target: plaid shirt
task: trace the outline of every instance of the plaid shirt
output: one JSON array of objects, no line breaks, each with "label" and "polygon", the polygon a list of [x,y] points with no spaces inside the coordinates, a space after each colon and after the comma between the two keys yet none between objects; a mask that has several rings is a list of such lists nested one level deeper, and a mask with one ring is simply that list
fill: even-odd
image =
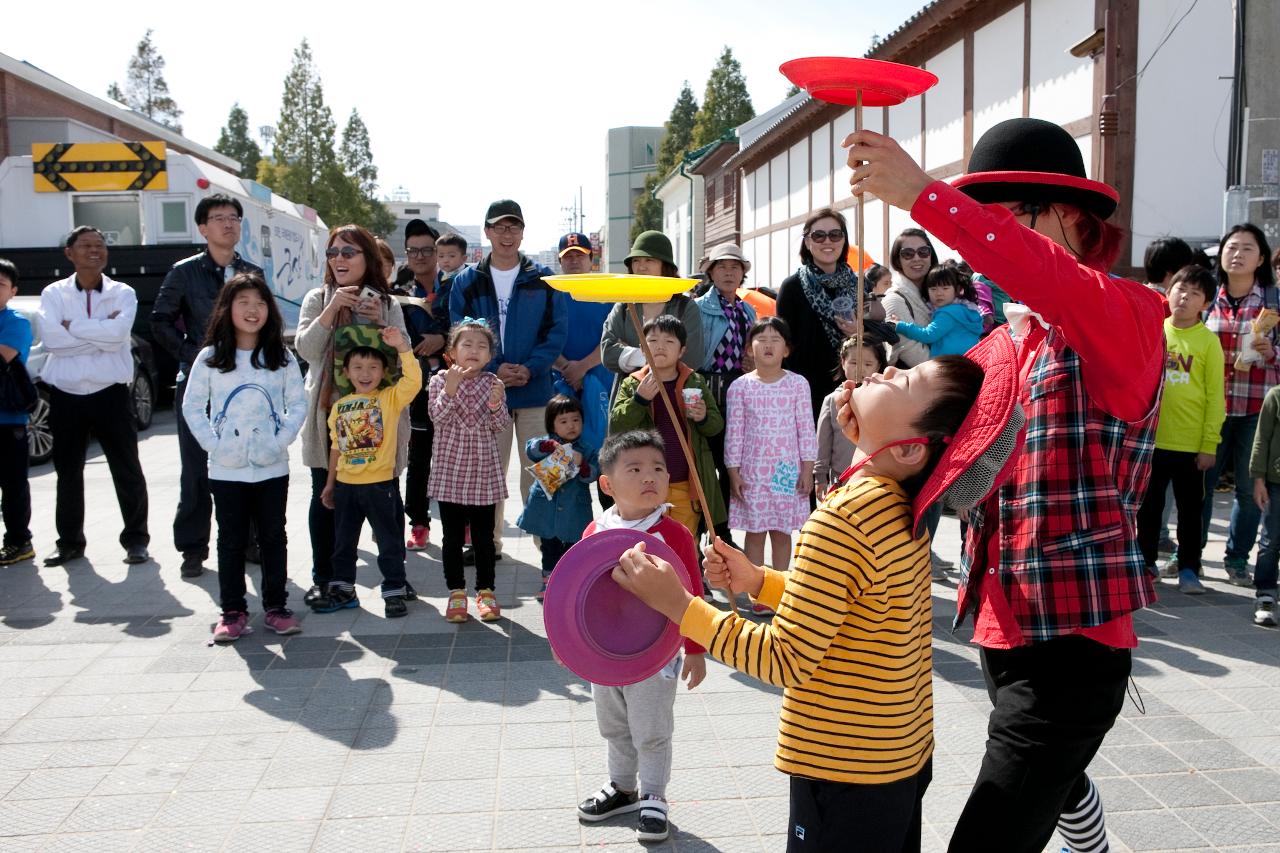
[{"label": "plaid shirt", "polygon": [[454,397],[444,392],[446,372],[432,375],[428,388],[430,417],[435,425],[428,493],[434,499],[453,503],[482,506],[498,503],[506,499],[508,494],[495,435],[505,429],[511,421],[506,405],[495,410],[488,408],[488,397],[498,377],[491,373],[485,372],[461,382]]},{"label": "plaid shirt", "polygon": [[1159,405],[1159,392],[1144,419],[1131,423],[1112,417],[1092,402],[1082,375],[1080,358],[1056,331],[1035,326],[1020,349],[1021,357],[1034,359],[1020,399],[1027,415],[1026,444],[1011,476],[998,493],[972,512],[964,556],[956,624],[978,600],[978,584],[996,581],[996,567],[970,572],[976,554],[984,565],[991,537],[999,537],[999,587],[1025,642],[1041,641],[1103,624],[1142,608],[1155,600],[1155,587],[1136,542],[1136,517],[1149,477]]},{"label": "plaid shirt", "polygon": [[[1205,321],[1206,326],[1219,336],[1224,355],[1226,414],[1230,416],[1254,415],[1260,412],[1267,391],[1280,382],[1280,366],[1275,358],[1261,366],[1254,365],[1247,371],[1236,370],[1233,364],[1241,352],[1249,348],[1251,340],[1251,323],[1267,304],[1263,288],[1256,284],[1251,292],[1245,296],[1238,307],[1232,308],[1224,286],[1220,289]],[[1268,336],[1273,346],[1277,345],[1278,334],[1274,329]]]}]

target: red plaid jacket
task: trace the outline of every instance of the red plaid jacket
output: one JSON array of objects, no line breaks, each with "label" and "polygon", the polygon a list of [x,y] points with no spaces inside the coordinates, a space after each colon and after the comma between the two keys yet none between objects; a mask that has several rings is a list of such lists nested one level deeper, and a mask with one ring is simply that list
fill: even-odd
[{"label": "red plaid jacket", "polygon": [[[1268,390],[1280,382],[1280,366],[1275,358],[1261,366],[1254,366],[1246,371],[1235,370],[1234,363],[1242,351],[1250,347],[1252,338],[1251,323],[1264,307],[1275,307],[1275,296],[1269,301],[1263,288],[1255,284],[1253,291],[1244,298],[1238,308],[1232,308],[1226,294],[1225,286],[1220,289],[1205,321],[1207,327],[1219,336],[1224,355],[1226,411],[1227,416],[1253,415],[1260,412],[1263,400]],[[1268,335],[1273,345],[1277,345],[1280,335],[1274,330]]]},{"label": "red plaid jacket", "polygon": [[[1026,444],[1013,473],[998,493],[972,512],[964,555],[956,625],[976,601],[978,584],[996,580],[1025,641],[1041,641],[1102,624],[1142,608],[1155,600],[1155,588],[1136,541],[1136,516],[1148,482],[1159,404],[1159,393],[1145,418],[1131,423],[1110,416],[1090,400],[1082,375],[1080,357],[1066,345],[1060,332],[1035,326],[1021,346],[1022,357],[1033,359],[1021,401],[1027,415]],[[991,535],[999,537],[999,572],[985,578],[983,568]],[[979,571],[969,571],[977,554]]]}]

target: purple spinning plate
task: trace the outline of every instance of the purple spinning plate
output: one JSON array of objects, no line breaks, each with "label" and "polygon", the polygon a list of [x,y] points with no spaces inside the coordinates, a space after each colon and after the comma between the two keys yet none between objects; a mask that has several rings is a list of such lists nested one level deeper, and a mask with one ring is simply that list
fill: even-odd
[{"label": "purple spinning plate", "polygon": [[643,542],[647,552],[676,566],[687,589],[697,589],[690,569],[665,542],[647,533],[623,528],[593,533],[570,548],[559,561],[548,583],[543,604],[544,622],[551,647],[562,663],[576,674],[593,683],[614,687],[636,683],[656,673],[675,656],[681,644],[678,626],[617,585],[610,574],[624,551]]}]

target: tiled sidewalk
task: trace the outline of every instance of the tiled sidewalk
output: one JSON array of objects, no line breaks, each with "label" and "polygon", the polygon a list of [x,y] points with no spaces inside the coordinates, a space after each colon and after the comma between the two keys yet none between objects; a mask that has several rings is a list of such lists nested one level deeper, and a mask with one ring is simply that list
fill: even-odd
[{"label": "tiled sidewalk", "polygon": [[[106,465],[96,456],[86,471],[90,513],[88,561],[38,571],[30,563],[0,570],[0,850],[175,851],[589,850],[637,848],[630,819],[580,826],[573,806],[604,781],[604,755],[586,685],[552,662],[536,601],[537,557],[529,540],[510,531],[498,572],[502,622],[447,625],[437,547],[409,557],[409,578],[424,596],[405,619],[386,621],[373,588],[377,569],[361,568],[363,609],[305,617],[305,634],[286,640],[264,632],[257,613],[254,634],[225,649],[204,645],[217,614],[214,572],[193,583],[180,580],[169,534],[178,465],[171,415],[165,413],[141,443],[150,486],[154,562],[127,568],[117,543],[118,515]],[[1162,602],[1138,617],[1144,640],[1134,670],[1146,715],[1129,703],[1094,765],[1116,850],[1280,850],[1280,647],[1278,632],[1253,627],[1249,594],[1218,581],[1202,599],[1188,598],[1162,586]],[[712,662],[705,684],[678,697],[672,805],[673,840],[655,849],[689,851],[782,850],[785,846],[787,780],[771,767],[780,694]],[[935,585],[937,749],[926,807],[925,849],[942,850],[981,758],[988,706],[973,648],[948,631],[955,587]],[[290,498],[291,570],[295,582],[307,579],[306,478],[296,458]],[[33,472],[36,546],[42,557],[52,549],[53,474],[47,467]],[[944,518],[937,547],[949,557],[959,549],[954,519]],[[1209,556],[1222,554],[1218,535]]]}]

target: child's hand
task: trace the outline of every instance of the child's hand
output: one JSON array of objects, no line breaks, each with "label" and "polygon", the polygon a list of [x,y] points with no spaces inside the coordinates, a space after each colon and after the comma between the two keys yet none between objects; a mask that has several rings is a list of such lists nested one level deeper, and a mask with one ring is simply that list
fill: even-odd
[{"label": "child's hand", "polygon": [[728,471],[730,482],[730,488],[731,496],[736,498],[740,501],[745,501],[744,485],[738,468],[729,468]]},{"label": "child's hand", "polygon": [[1204,472],[1208,471],[1213,468],[1216,463],[1216,454],[1208,453],[1198,453],[1196,460],[1197,470]]},{"label": "child's hand", "polygon": [[335,509],[334,496],[334,483],[328,482],[320,494],[320,499],[323,506],[331,510]]},{"label": "child's hand", "polygon": [[446,372],[445,381],[445,392],[450,396],[455,396],[461,381],[470,378],[475,375],[478,371],[472,368],[465,368],[457,364],[452,364]]},{"label": "child's hand", "polygon": [[407,341],[399,328],[391,325],[386,325],[380,331],[380,335],[383,341],[394,348],[399,352],[407,352],[410,348]]},{"label": "child's hand", "polygon": [[764,570],[749,561],[744,553],[730,546],[717,536],[713,544],[704,548],[704,570],[710,583],[716,588],[727,589],[730,585],[735,593],[746,592],[753,597],[758,595],[763,586]]},{"label": "child's hand", "polygon": [[636,394],[646,400],[652,402],[660,393],[661,383],[657,378],[651,369],[640,382],[636,390]]},{"label": "child's hand", "polygon": [[796,491],[798,495],[807,496],[812,492],[814,485],[812,474],[802,471],[797,480]]},{"label": "child's hand", "polygon": [[687,689],[692,690],[702,683],[706,675],[706,663],[704,654],[686,654],[683,664],[681,678],[686,681]]},{"label": "child's hand", "polygon": [[697,402],[686,405],[686,414],[694,423],[701,423],[707,418],[707,407],[704,399],[699,399]]},{"label": "child's hand", "polygon": [[1264,512],[1268,512],[1269,502],[1269,491],[1265,479],[1259,478],[1254,478],[1254,485],[1253,494],[1256,505]]},{"label": "child's hand", "polygon": [[583,454],[575,450],[572,453],[572,458],[574,465],[580,468],[582,466],[584,459]]},{"label": "child's hand", "polygon": [[1255,337],[1251,343],[1251,347],[1261,355],[1265,361],[1272,361],[1275,355],[1275,349],[1268,337]]},{"label": "child's hand", "polygon": [[494,382],[489,395],[488,404],[490,408],[496,410],[501,406],[505,397],[505,385],[499,380]]}]

